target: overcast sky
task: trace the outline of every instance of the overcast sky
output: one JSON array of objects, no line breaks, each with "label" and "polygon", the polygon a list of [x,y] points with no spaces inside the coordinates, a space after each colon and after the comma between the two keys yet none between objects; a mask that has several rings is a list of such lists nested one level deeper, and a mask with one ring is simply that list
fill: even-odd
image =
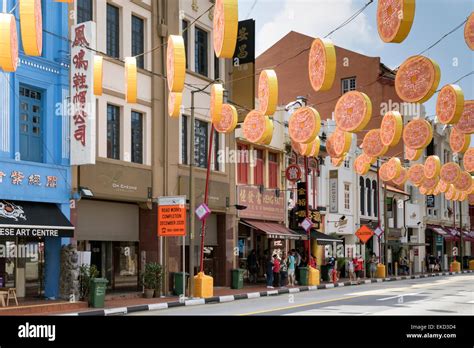
[{"label": "overcast sky", "polygon": [[[378,36],[376,25],[376,15],[377,1],[375,0],[367,9],[352,22],[335,33],[330,37],[336,45],[370,56],[380,56],[383,63],[392,68],[399,66],[406,58],[419,53],[432,44],[467,18],[474,9],[474,0],[417,0],[415,19],[410,33],[406,40],[399,44],[385,44]],[[250,18],[256,19],[256,43],[257,55],[263,52],[292,30],[314,37],[322,37],[338,26],[369,1],[367,0],[239,0],[239,20]],[[424,55],[434,59],[440,65],[442,73],[440,87],[457,79],[474,70],[474,53],[465,44],[462,27]],[[457,83],[463,89],[466,99],[474,99],[474,74]],[[434,115],[436,95],[426,103],[427,115]]]}]

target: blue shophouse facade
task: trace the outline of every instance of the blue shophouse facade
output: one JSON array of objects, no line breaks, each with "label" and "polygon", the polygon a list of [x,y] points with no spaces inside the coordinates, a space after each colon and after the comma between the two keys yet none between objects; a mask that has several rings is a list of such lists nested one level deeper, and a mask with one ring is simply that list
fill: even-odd
[{"label": "blue shophouse facade", "polygon": [[[68,219],[70,218],[71,174],[69,160],[69,118],[67,105],[69,98],[69,63],[68,22],[69,16],[67,3],[62,3],[51,0],[42,0],[43,26],[43,51],[41,57],[26,56],[23,52],[18,7],[14,11],[17,21],[17,29],[20,55],[18,69],[13,73],[0,72],[0,218],[4,207],[8,213],[18,207],[29,206],[30,216],[37,216],[35,221],[27,220],[28,216],[19,219],[22,224],[22,229],[17,229],[14,236],[6,227],[5,219],[14,222],[15,218],[4,213],[3,220],[0,220],[0,245],[9,240],[10,245],[35,244],[40,246],[38,250],[44,250],[44,262],[16,261],[0,261],[0,276],[8,279],[10,286],[15,285],[19,296],[27,296],[37,293],[47,298],[59,298],[60,260],[61,245],[70,242],[63,234],[57,235],[51,233],[60,222],[55,221],[55,213],[48,210],[35,211],[36,207],[55,209]],[[17,0],[8,0],[8,10],[13,8]],[[40,286],[36,292],[35,278]]]}]

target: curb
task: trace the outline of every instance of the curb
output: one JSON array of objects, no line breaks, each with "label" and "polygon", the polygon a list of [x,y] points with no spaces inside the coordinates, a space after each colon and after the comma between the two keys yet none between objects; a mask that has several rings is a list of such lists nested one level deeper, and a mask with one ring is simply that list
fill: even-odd
[{"label": "curb", "polygon": [[105,309],[74,313],[62,314],[64,316],[103,316],[124,315],[131,313],[146,311],[154,311],[178,307],[204,305],[211,303],[224,303],[247,299],[252,299],[262,297],[277,296],[285,294],[290,294],[308,291],[327,289],[338,287],[353,286],[375,283],[414,279],[427,278],[473,273],[474,271],[469,270],[461,272],[447,272],[431,274],[426,274],[407,276],[402,276],[364,280],[359,282],[349,281],[332,284],[325,284],[314,286],[304,286],[293,288],[279,289],[260,292],[255,292],[233,295],[218,296],[202,299],[193,299],[182,301],[177,301],[162,303]]}]

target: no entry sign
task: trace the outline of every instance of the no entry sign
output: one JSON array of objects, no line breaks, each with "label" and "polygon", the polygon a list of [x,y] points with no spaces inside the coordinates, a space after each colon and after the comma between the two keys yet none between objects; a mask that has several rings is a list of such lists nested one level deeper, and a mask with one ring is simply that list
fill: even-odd
[{"label": "no entry sign", "polygon": [[163,237],[186,236],[186,196],[180,196],[178,197],[160,197],[158,201],[158,236]]}]

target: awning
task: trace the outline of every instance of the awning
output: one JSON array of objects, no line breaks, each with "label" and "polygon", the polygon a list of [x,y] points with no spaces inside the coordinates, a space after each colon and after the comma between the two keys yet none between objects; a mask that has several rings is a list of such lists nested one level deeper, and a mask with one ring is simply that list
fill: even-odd
[{"label": "awning", "polygon": [[74,237],[74,228],[68,219],[62,213],[56,204],[18,201],[0,201],[0,237],[69,237]]},{"label": "awning", "polygon": [[[319,245],[328,245],[334,243],[343,243],[343,240],[333,236],[325,234],[314,229],[312,229],[311,232],[311,239],[316,240]],[[299,228],[294,231],[300,234],[307,236],[307,232],[303,229]]]},{"label": "awning", "polygon": [[282,224],[271,222],[266,222],[253,220],[249,220],[241,220],[240,223],[256,229],[265,233],[269,239],[290,239],[297,240],[306,239],[305,236],[299,235],[301,234],[296,233]]},{"label": "awning", "polygon": [[406,196],[410,196],[410,194],[409,193],[398,188],[391,185],[387,185],[386,188],[387,186],[387,191],[393,192],[396,193],[402,194]]},{"label": "awning", "polygon": [[436,233],[442,236],[446,236],[448,233],[440,226],[431,225],[427,225],[427,228],[430,229]]}]

